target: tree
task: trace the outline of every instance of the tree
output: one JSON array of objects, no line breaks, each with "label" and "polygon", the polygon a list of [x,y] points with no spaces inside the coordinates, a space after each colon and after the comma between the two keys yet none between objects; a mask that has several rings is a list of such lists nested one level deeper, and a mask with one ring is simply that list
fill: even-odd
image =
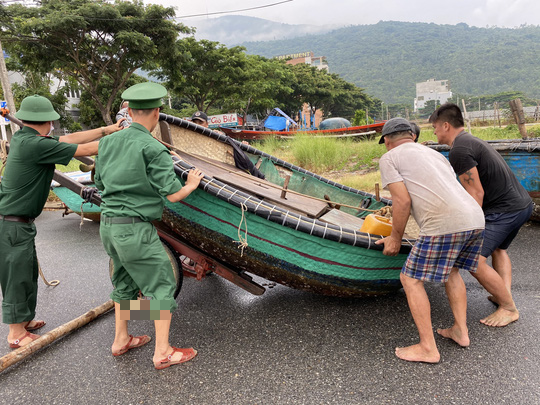
[{"label": "tree", "polygon": [[294,97],[303,102],[308,104],[313,116],[319,109],[323,111],[326,116],[339,116],[352,117],[357,109],[362,109],[374,107],[375,100],[370,97],[361,89],[346,81],[336,74],[330,74],[324,70],[320,70],[315,67],[304,64],[298,64],[291,67],[295,75],[296,81],[294,87]]},{"label": "tree", "polygon": [[[59,123],[70,132],[74,132],[82,129],[81,125],[74,121],[73,117],[64,109],[67,102],[66,94],[71,89],[67,83],[60,83],[56,89],[53,89],[53,81],[51,75],[46,75],[30,72],[24,76],[24,83],[20,84],[16,83],[13,86],[14,99],[18,106],[24,98],[37,94],[48,98],[51,102],[55,110],[60,116]],[[50,90],[56,90],[54,93]]]},{"label": "tree", "polygon": [[[119,92],[125,88],[129,79],[137,69],[151,70],[170,55],[171,47],[179,33],[191,33],[190,29],[171,20],[175,15],[174,9],[155,5],[145,6],[142,1],[70,0],[43,0],[38,7],[26,7],[16,4],[3,8],[0,18],[1,38],[10,54],[22,71],[47,73],[52,72],[61,79],[73,78],[95,103],[104,121],[108,124],[112,123],[111,114],[113,104]],[[109,92],[102,92],[104,82],[108,82]]]},{"label": "tree", "polygon": [[[100,125],[102,118],[100,111],[95,108],[95,103],[89,93],[83,91],[81,94],[80,101],[78,105],[80,112],[79,122],[90,127],[95,127]],[[104,98],[108,96],[112,91],[113,83],[109,80],[105,79],[100,82],[96,90],[97,94]],[[112,104],[111,116],[114,119],[118,110],[119,110],[122,103],[121,93],[117,92]],[[133,85],[147,81],[146,79],[134,73],[127,81],[125,87],[127,88]]]},{"label": "tree", "polygon": [[236,92],[237,86],[241,85],[247,62],[243,47],[235,47],[229,48],[217,42],[205,40],[198,41],[193,37],[178,39],[170,50],[170,56],[155,72],[160,79],[165,80],[165,84],[171,92],[181,98],[187,98],[200,110],[206,112],[209,108],[218,104]]},{"label": "tree", "polygon": [[294,77],[288,66],[281,61],[275,60],[269,60],[260,56],[246,55],[246,63],[240,76],[238,84],[235,88],[234,93],[224,100],[223,107],[228,110],[239,111],[245,117],[250,113],[264,114],[267,110],[277,106],[281,107],[286,111],[296,111],[299,107],[298,103],[290,103],[291,98],[290,96],[293,91],[291,87]]}]

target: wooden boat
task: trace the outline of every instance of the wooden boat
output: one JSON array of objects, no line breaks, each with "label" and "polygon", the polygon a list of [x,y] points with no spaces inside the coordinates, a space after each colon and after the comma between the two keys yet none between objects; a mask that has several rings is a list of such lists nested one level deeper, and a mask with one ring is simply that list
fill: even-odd
[{"label": "wooden boat", "polygon": [[[495,140],[487,141],[493,148],[499,152],[513,172],[532,198],[535,203],[535,208],[531,217],[534,221],[540,221],[540,138],[534,138],[530,139]],[[450,148],[448,145],[443,145],[436,143],[426,143],[427,146],[442,153],[448,158]]]},{"label": "wooden boat", "polygon": [[343,128],[320,130],[305,130],[283,131],[253,130],[248,130],[239,128],[223,127],[219,127],[225,134],[239,141],[261,140],[266,137],[273,136],[283,138],[290,138],[299,133],[303,133],[312,136],[339,137],[362,137],[366,138],[373,137],[375,133],[380,133],[385,122],[379,122],[373,124]]},{"label": "wooden boat", "polygon": [[[162,121],[154,136],[174,145],[182,159],[175,163],[175,172],[183,183],[191,167],[198,167],[205,174],[200,186],[186,199],[178,203],[167,202],[162,219],[157,225],[161,237],[184,255],[183,246],[196,251],[217,265],[235,273],[237,282],[247,272],[290,287],[336,296],[359,296],[389,293],[400,288],[399,273],[414,240],[403,240],[400,254],[394,257],[384,256],[380,245],[374,243],[382,237],[359,231],[364,217],[374,210],[386,207],[392,202],[383,198],[378,201],[374,195],[341,185],[267,154],[249,145],[240,144],[217,132],[171,116],[161,114]],[[248,174],[235,166],[234,149],[231,143],[242,150],[265,176],[265,180]]]}]

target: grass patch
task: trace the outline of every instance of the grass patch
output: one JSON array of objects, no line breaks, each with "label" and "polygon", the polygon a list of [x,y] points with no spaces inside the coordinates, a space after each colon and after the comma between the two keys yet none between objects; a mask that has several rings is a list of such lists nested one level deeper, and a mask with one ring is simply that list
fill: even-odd
[{"label": "grass patch", "polygon": [[377,170],[362,175],[346,174],[342,176],[331,179],[339,183],[353,188],[371,193],[375,193],[375,183],[381,184],[381,179],[380,172]]},{"label": "grass patch", "polygon": [[351,146],[352,141],[348,140],[338,140],[330,138],[317,138],[304,135],[297,135],[291,142],[291,148],[292,154],[298,166],[303,167],[311,171],[318,172],[330,170],[340,170],[344,168],[346,164],[354,153],[354,149]]},{"label": "grass patch", "polygon": [[62,165],[58,164],[56,165],[56,169],[62,172],[71,172],[78,171],[80,170],[79,166],[81,162],[74,158],[71,160],[68,165]]}]

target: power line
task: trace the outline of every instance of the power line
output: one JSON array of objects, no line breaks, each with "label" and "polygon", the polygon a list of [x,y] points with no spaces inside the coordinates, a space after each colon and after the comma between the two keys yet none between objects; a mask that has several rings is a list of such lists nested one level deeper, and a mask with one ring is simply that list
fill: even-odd
[{"label": "power line", "polygon": [[234,10],[216,12],[197,14],[182,16],[176,17],[174,17],[179,19],[183,18],[187,18],[212,15],[223,14],[233,13],[247,11],[275,6],[281,4],[289,2],[291,2],[294,0],[285,0],[283,1],[277,2],[265,5],[247,8]]},{"label": "power line", "polygon": [[[271,7],[286,3],[294,1],[292,0],[284,0],[282,1],[276,2],[264,5],[240,9],[224,11],[196,14],[181,16],[176,16],[172,19],[176,20],[194,17],[207,16],[214,15],[227,14],[253,10]],[[110,21],[114,21],[123,20],[126,18],[132,16],[128,16],[121,18],[107,18],[91,17],[85,16],[82,18],[89,20]],[[4,0],[4,3],[8,4],[11,3],[13,4],[18,3],[36,3],[35,1],[15,0]],[[145,21],[160,20],[162,19],[145,19]]]}]

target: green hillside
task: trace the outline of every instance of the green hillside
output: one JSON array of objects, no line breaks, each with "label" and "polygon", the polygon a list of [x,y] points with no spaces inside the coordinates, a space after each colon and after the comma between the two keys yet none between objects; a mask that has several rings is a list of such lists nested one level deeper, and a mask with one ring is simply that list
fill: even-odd
[{"label": "green hillside", "polygon": [[450,80],[453,93],[473,95],[495,94],[506,91],[521,91],[533,98],[540,98],[540,26],[527,26],[515,29],[470,27],[466,24],[442,25],[424,23],[380,22],[374,25],[351,26],[320,35],[307,36],[286,40],[243,43],[249,53],[272,57],[277,55],[308,51],[313,51],[316,56],[326,56],[332,73],[336,73],[387,103],[412,103],[415,96],[415,83],[434,78],[440,80]]}]

